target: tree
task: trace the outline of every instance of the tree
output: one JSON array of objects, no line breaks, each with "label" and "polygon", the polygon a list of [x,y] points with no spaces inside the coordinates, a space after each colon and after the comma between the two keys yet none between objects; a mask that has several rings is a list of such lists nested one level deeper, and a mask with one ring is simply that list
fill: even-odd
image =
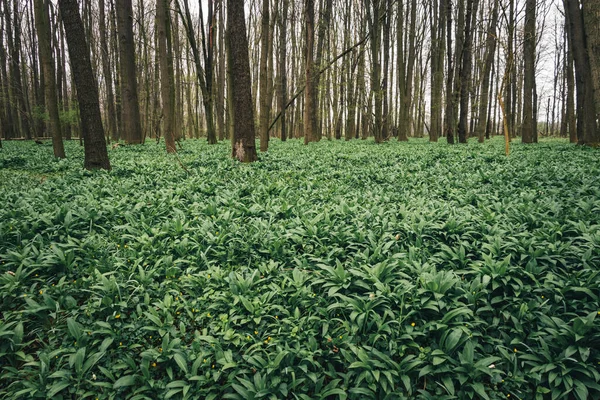
[{"label": "tree", "polygon": [[114,140],[118,140],[119,136],[117,125],[115,102],[113,88],[112,74],[107,35],[107,28],[105,6],[105,0],[99,0],[98,6],[99,8],[99,21],[100,47],[102,66],[106,89],[106,99],[107,107],[106,118],[108,122],[108,133]]},{"label": "tree", "polygon": [[122,111],[122,125],[121,129],[128,143],[133,144],[138,144],[143,142],[139,104],[136,72],[135,51],[135,47],[133,33],[133,12],[131,0],[116,0],[117,28],[119,39],[120,73]]},{"label": "tree", "polygon": [[314,49],[314,28],[315,24],[314,17],[314,0],[304,0],[305,27],[305,77],[306,87],[304,93],[304,143],[319,141],[317,129],[317,100],[315,84],[315,66],[313,57]]},{"label": "tree", "polygon": [[568,24],[570,45],[573,51],[575,70],[575,74],[577,93],[577,122],[578,142],[581,144],[594,144],[599,142],[597,129],[596,116],[596,110],[594,102],[594,85],[592,79],[592,73],[584,26],[584,19],[580,5],[578,0],[564,0],[565,10]]},{"label": "tree", "polygon": [[97,82],[92,71],[89,49],[87,43],[83,23],[81,19],[77,0],[59,0],[59,5],[68,46],[69,56],[71,63],[72,72],[77,91],[77,97],[80,111],[85,154],[84,165],[86,169],[111,169],[108,157],[100,109]]},{"label": "tree", "polygon": [[172,153],[176,152],[174,127],[175,121],[175,90],[173,60],[173,53],[171,39],[171,33],[169,9],[170,0],[156,0],[156,26],[158,38],[158,50],[160,57],[160,72],[161,76],[160,83],[163,110],[165,143],[167,152]]},{"label": "tree", "polygon": [[523,105],[523,116],[522,139],[522,143],[532,143],[537,142],[537,128],[534,116],[534,109],[536,105],[534,102],[535,78],[535,60],[536,38],[536,0],[526,0],[523,54],[524,60],[524,82]]},{"label": "tree", "polygon": [[[204,68],[201,63],[199,49],[197,45],[196,36],[193,27],[193,22],[190,11],[188,0],[183,0],[184,9],[182,10],[178,0],[176,4],[178,11],[181,16],[191,48],[196,69],[196,74],[201,91],[207,126],[207,140],[209,144],[216,144],[217,142],[213,103],[213,65],[214,41],[214,27],[216,23],[213,12],[214,0],[208,0],[208,4],[209,40],[207,44],[206,33],[202,22],[200,25],[200,29],[204,59]],[[200,5],[200,19],[203,23],[203,8]]]},{"label": "tree", "polygon": [[52,53],[50,34],[50,29],[48,9],[49,4],[48,0],[34,0],[34,8],[36,28],[40,50],[40,57],[44,75],[46,104],[49,117],[48,122],[48,130],[52,138],[54,156],[58,158],[66,158],[61,132],[61,128],[59,116],[54,61]]},{"label": "tree", "polygon": [[278,97],[278,101],[280,110],[281,140],[285,141],[287,137],[286,124],[286,117],[285,113],[287,101],[287,70],[286,72],[287,64],[287,31],[286,27],[289,4],[289,0],[283,0],[282,10],[279,16],[279,74]]},{"label": "tree", "polygon": [[231,99],[233,125],[232,156],[242,162],[255,162],[257,158],[255,143],[254,111],[252,101],[248,38],[247,40],[244,12],[244,0],[227,0],[227,29],[228,51],[228,67],[229,83],[231,87],[231,93],[236,93]]},{"label": "tree", "polygon": [[262,9],[261,36],[260,74],[260,85],[259,89],[260,93],[260,121],[259,125],[260,133],[260,148],[261,152],[266,152],[268,149],[269,137],[269,116],[271,105],[271,101],[268,88],[268,70],[269,48],[269,44],[271,40],[269,33],[270,31],[269,0],[263,0]]},{"label": "tree", "polygon": [[488,125],[488,107],[490,88],[490,76],[496,50],[496,31],[499,9],[499,0],[494,0],[493,5],[493,9],[487,33],[484,65],[482,75],[481,94],[479,104],[478,117],[476,129],[476,133],[479,143],[483,143]]}]

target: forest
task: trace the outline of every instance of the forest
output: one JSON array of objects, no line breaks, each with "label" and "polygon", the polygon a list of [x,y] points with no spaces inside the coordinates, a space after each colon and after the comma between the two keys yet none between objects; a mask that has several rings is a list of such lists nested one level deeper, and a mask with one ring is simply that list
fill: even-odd
[{"label": "forest", "polygon": [[0,399],[507,399],[592,399],[600,397],[600,71],[600,2],[573,0],[0,0],[0,285]]}]

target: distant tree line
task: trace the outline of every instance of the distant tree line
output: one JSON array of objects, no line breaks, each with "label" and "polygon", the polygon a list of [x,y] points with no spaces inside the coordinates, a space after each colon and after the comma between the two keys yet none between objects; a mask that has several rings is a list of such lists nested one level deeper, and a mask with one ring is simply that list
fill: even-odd
[{"label": "distant tree line", "polygon": [[210,144],[232,138],[232,156],[246,162],[256,160],[255,137],[260,138],[260,152],[268,151],[269,138],[302,138],[307,143],[325,139],[352,139],[373,137],[376,142],[426,136],[434,142],[444,137],[449,144],[464,143],[473,136],[482,142],[496,134],[534,144],[540,135],[565,137],[574,143],[596,145],[600,144],[600,2],[575,0],[209,0],[0,0],[0,134],[3,139],[32,139],[52,137],[55,157],[65,157],[62,139],[79,138],[86,147],[86,168],[110,168],[105,143],[121,140],[130,145],[163,138],[167,152],[177,152],[177,143],[187,138],[205,137]]}]

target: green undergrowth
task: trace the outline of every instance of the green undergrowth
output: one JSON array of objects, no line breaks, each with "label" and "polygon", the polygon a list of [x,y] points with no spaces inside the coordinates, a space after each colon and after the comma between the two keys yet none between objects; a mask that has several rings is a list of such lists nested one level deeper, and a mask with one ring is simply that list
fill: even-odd
[{"label": "green undergrowth", "polygon": [[209,146],[203,142],[185,141],[178,159],[165,154],[163,145],[122,146],[110,151],[112,172],[82,170],[83,151],[75,142],[66,143],[68,160],[54,161],[50,146],[5,141],[0,161],[0,398],[185,399],[370,399],[581,399],[600,398],[600,152],[551,140],[531,147],[514,143],[510,157],[504,157],[502,140],[457,146],[413,140],[408,143],[322,142],[305,146],[298,141],[274,142],[258,163],[243,165],[229,159],[229,143]]}]

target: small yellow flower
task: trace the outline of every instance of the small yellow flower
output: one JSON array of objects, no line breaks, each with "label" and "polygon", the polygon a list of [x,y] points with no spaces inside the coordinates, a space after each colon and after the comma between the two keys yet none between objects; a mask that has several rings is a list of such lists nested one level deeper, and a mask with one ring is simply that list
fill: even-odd
[{"label": "small yellow flower", "polygon": [[161,346],[159,349],[159,352],[162,352],[163,350]]},{"label": "small yellow flower", "polygon": [[210,279],[211,277],[210,273],[209,275],[208,273],[207,278]]},{"label": "small yellow flower", "polygon": [[115,319],[119,319],[121,316],[122,315],[119,314],[115,315]]},{"label": "small yellow flower", "polygon": [[275,319],[278,319],[278,316],[275,316]]},{"label": "small yellow flower", "polygon": [[217,230],[216,235],[219,235],[219,232]]},{"label": "small yellow flower", "polygon": [[545,298],[543,294],[541,297],[543,300]]},{"label": "small yellow flower", "polygon": [[519,352],[518,351],[517,348],[514,348],[513,351],[515,353]]},{"label": "small yellow flower", "polygon": [[77,345],[77,341],[75,341],[74,343],[75,347]]},{"label": "small yellow flower", "polygon": [[119,345],[122,346],[122,342],[120,342]]},{"label": "small yellow flower", "polygon": [[27,294],[24,294],[23,297],[27,297]]},{"label": "small yellow flower", "polygon": [[156,362],[153,362],[152,365],[152,367],[156,367],[157,366]]},{"label": "small yellow flower", "polygon": [[341,335],[340,334],[339,339],[343,339],[343,336]]},{"label": "small yellow flower", "polygon": [[124,248],[128,248],[128,245],[124,245]]},{"label": "small yellow flower", "polygon": [[73,281],[74,285],[77,281],[75,280]]},{"label": "small yellow flower", "polygon": [[212,369],[216,368],[215,367],[214,363],[212,366]]},{"label": "small yellow flower", "polygon": [[203,362],[206,363],[208,361],[205,359],[203,359]]},{"label": "small yellow flower", "polygon": [[43,294],[43,290],[40,290],[39,293],[40,295]]},{"label": "small yellow flower", "polygon": [[207,315],[210,319],[211,315],[210,312],[209,314],[208,312]]},{"label": "small yellow flower", "polygon": [[271,339],[270,335],[267,339],[269,342]]},{"label": "small yellow flower", "polygon": [[413,321],[411,324],[412,327],[415,327],[416,325],[415,321],[414,323]]}]

